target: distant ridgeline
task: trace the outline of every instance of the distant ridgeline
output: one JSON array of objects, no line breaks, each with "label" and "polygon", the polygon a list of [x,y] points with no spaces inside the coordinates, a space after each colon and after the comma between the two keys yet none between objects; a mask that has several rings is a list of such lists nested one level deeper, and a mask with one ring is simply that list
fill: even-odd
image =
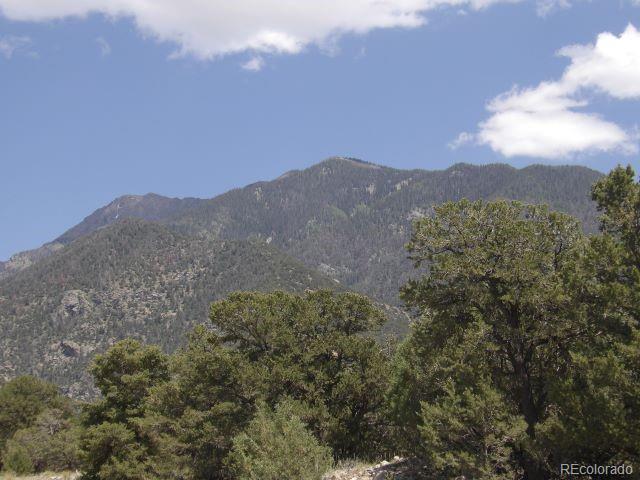
[{"label": "distant ridgeline", "polygon": [[332,158],[305,170],[288,172],[275,180],[253,184],[210,199],[172,199],[153,194],[121,197],[95,212],[55,240],[38,249],[21,253],[0,265],[0,379],[30,373],[52,380],[76,397],[86,396],[91,392],[85,368],[91,357],[126,336],[161,345],[166,351],[174,351],[194,325],[205,322],[210,302],[237,290],[272,290],[276,288],[296,292],[327,287],[364,293],[385,308],[390,318],[385,331],[389,333],[406,332],[407,318],[399,309],[398,289],[410,278],[413,268],[404,249],[414,219],[430,215],[432,206],[449,200],[509,198],[531,203],[546,203],[581,220],[586,231],[596,231],[596,209],[590,199],[590,187],[602,174],[586,168],[534,166],[518,169],[505,165],[474,166],[461,163],[443,171],[398,170],[347,158]]}]

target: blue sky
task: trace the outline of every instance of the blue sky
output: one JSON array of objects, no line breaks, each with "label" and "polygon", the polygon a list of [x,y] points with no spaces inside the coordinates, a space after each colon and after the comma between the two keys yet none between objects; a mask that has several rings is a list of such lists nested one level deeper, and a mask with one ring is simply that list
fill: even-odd
[{"label": "blue sky", "polygon": [[[640,101],[640,11],[638,0],[391,0],[387,1],[345,0],[300,0],[289,10],[281,12],[286,0],[248,0],[199,2],[194,0],[158,0],[156,11],[148,11],[141,0],[0,0],[0,259],[49,241],[118,195],[154,192],[170,196],[211,197],[232,188],[277,176],[290,169],[307,167],[329,156],[347,155],[398,168],[442,169],[456,162],[484,163],[505,162],[519,167],[533,163],[582,164],[605,172],[620,161],[640,168],[638,145]],[[183,15],[189,4],[199,5]]]}]

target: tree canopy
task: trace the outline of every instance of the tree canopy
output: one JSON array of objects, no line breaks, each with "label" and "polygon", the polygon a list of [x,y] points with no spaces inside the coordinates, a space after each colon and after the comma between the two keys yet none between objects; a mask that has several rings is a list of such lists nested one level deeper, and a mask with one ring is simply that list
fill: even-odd
[{"label": "tree canopy", "polygon": [[[617,171],[594,186],[594,197],[605,214],[602,236],[587,238],[574,219],[546,208],[507,201],[447,203],[435,208],[433,216],[416,221],[408,249],[415,264],[427,266],[427,274],[406,284],[401,296],[421,315],[396,358],[390,398],[396,417],[408,434],[407,448],[428,462],[433,474],[482,478],[524,478],[530,480],[556,478],[561,462],[631,462],[638,458],[638,341],[637,322],[628,310],[620,312],[637,287],[630,272],[635,240],[630,232],[638,205],[631,192],[621,193],[621,186],[634,191],[638,186]],[[605,446],[592,443],[595,436],[605,440]],[[622,297],[615,293],[627,290]]]}]

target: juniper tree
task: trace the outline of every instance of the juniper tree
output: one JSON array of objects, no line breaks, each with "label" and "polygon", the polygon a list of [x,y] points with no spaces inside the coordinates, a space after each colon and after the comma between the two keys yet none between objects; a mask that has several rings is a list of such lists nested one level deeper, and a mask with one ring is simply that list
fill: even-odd
[{"label": "juniper tree", "polygon": [[[582,338],[595,334],[581,307],[568,290],[566,278],[584,247],[584,239],[577,221],[568,216],[551,211],[546,207],[503,201],[487,203],[464,201],[437,206],[433,216],[416,221],[408,250],[416,266],[427,265],[428,273],[418,280],[411,281],[402,289],[402,296],[409,306],[421,312],[422,317],[402,351],[403,358],[393,397],[409,415],[408,426],[412,421],[421,426],[416,445],[443,460],[443,450],[452,446],[442,439],[432,418],[447,411],[453,412],[451,402],[463,404],[473,401],[481,407],[502,405],[502,409],[486,419],[488,431],[503,431],[493,451],[481,452],[487,438],[478,443],[478,450],[468,455],[495,455],[494,459],[483,460],[484,465],[494,463],[496,479],[505,471],[504,463],[509,460],[531,480],[548,478],[546,459],[541,457],[535,447],[538,427],[548,413],[550,389],[555,380],[569,371],[571,347]],[[458,474],[475,475],[460,465]],[[523,419],[523,429],[518,429],[518,421],[509,419]],[[444,471],[457,468],[451,463]]]}]

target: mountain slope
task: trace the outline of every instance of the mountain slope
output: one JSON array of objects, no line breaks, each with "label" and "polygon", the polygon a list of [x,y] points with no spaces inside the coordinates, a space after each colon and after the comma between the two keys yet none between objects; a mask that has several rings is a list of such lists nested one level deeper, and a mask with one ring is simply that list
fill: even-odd
[{"label": "mountain slope", "polygon": [[[209,200],[187,199],[170,199],[154,195],[122,197],[98,210],[50,244],[58,248],[83,235],[124,218],[133,217],[162,222],[177,232],[221,239],[264,239],[311,267],[340,281],[342,285],[360,291],[388,304],[398,304],[397,292],[412,270],[402,247],[409,238],[412,219],[429,213],[430,206],[449,200],[510,198],[535,203],[549,203],[551,207],[578,216],[590,232],[596,228],[596,211],[589,197],[590,187],[602,174],[583,167],[533,166],[521,169],[499,164],[482,166],[459,164],[442,171],[398,170],[347,158],[332,158],[305,170],[288,172],[277,179],[233,190]],[[27,255],[28,259],[49,254],[38,250]],[[14,263],[29,265],[28,261]]]},{"label": "mountain slope", "polygon": [[589,198],[590,187],[600,177],[600,173],[581,167],[531,167],[520,170],[504,165],[475,166],[460,164],[443,171],[397,170],[347,159],[331,159],[308,169],[289,173],[275,181],[259,183],[221,195],[198,207],[168,221],[172,227],[180,230],[212,235],[218,238],[263,238],[310,266],[337,279],[344,285],[372,296],[385,303],[398,304],[397,292],[412,270],[403,247],[410,235],[412,219],[429,213],[431,205],[462,198],[477,199],[512,198],[538,203],[549,203],[552,207],[575,215],[583,221],[588,231],[595,228],[596,210]]},{"label": "mountain slope", "polygon": [[181,345],[185,335],[196,324],[205,322],[210,302],[236,290],[273,290],[303,291],[308,288],[336,287],[334,281],[306,267],[263,242],[220,241],[177,234],[164,226],[140,220],[129,219],[82,237],[65,248],[0,283],[0,379],[24,373],[33,373],[58,383],[75,397],[87,394],[90,381],[84,369],[91,357],[123,337],[133,337],[162,346],[168,352]]},{"label": "mountain slope", "polygon": [[74,240],[126,218],[135,218],[152,221],[162,221],[178,215],[183,212],[206,202],[205,200],[188,198],[183,199],[169,198],[151,193],[143,196],[137,195],[128,195],[120,197],[94,212],[77,225],[68,230],[59,237],[39,248],[18,253],[5,262],[0,262],[0,279],[7,277],[30,266],[40,260],[63,248]]}]

